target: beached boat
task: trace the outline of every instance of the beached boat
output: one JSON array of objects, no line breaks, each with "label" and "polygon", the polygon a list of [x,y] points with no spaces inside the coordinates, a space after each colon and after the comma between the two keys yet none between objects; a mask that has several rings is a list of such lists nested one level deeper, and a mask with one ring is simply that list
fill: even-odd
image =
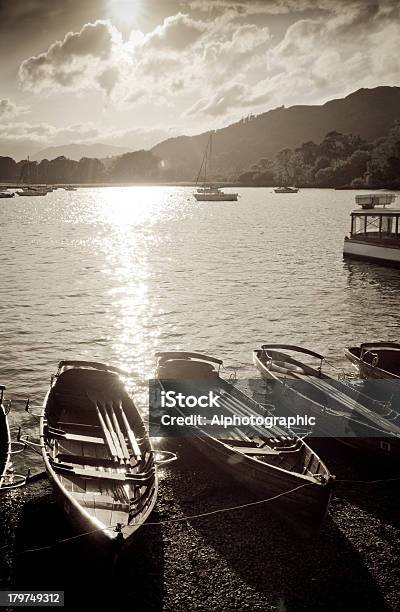
[{"label": "beached boat", "polygon": [[10,466],[11,444],[10,433],[7,416],[7,411],[3,403],[5,387],[6,386],[0,385],[0,491],[6,489],[7,473]]},{"label": "beached boat", "polygon": [[46,396],[40,421],[40,432],[44,462],[58,502],[67,514],[74,528],[80,533],[92,532],[91,538],[104,547],[109,547],[119,554],[127,548],[137,530],[150,514],[156,501],[158,482],[154,452],[141,417],[133,401],[128,394],[121,378],[124,374],[121,370],[101,363],[81,361],[61,361]]},{"label": "beached boat", "polygon": [[238,193],[227,193],[218,187],[207,181],[207,171],[209,176],[211,173],[212,151],[212,132],[210,134],[196,181],[197,190],[193,195],[197,201],[237,201],[238,197]]},{"label": "beached boat", "polygon": [[383,341],[371,342],[363,343],[358,346],[347,347],[344,352],[346,356],[357,368],[361,378],[391,379],[395,379],[399,380],[399,389],[400,387],[400,343]]},{"label": "beached boat", "polygon": [[[228,430],[215,426],[211,428],[195,427],[188,440],[197,445],[200,450],[222,470],[263,499],[278,497],[266,507],[277,512],[302,536],[307,537],[316,533],[324,518],[329,502],[333,478],[325,465],[303,440],[292,431],[275,425],[271,428],[256,426],[238,426]],[[216,393],[220,399],[219,412],[240,418],[265,416],[269,412],[221,377],[219,373],[222,361],[199,353],[175,352],[156,353],[157,362],[156,375],[160,390],[167,392],[171,390],[189,395],[203,394],[205,388]],[[187,415],[186,409],[176,407],[176,413],[181,416]]]},{"label": "beached boat", "polygon": [[[361,392],[355,385],[348,381],[337,380],[322,372],[324,356],[310,350],[297,346],[281,344],[266,344],[253,352],[254,364],[264,379],[273,383],[269,389],[278,411],[284,411],[294,414],[313,414],[316,418],[316,426],[310,434],[314,437],[332,437],[358,450],[379,456],[400,457],[400,413],[394,410],[390,403],[381,402]],[[309,365],[303,361],[308,356],[318,360],[318,366]]]},{"label": "beached boat", "polygon": [[391,208],[390,206],[395,200],[396,195],[392,193],[373,194],[357,195],[355,199],[360,208],[351,212],[351,224],[350,235],[344,239],[343,253],[344,257],[368,260],[400,268],[400,208]]},{"label": "beached boat", "polygon": [[22,452],[25,448],[25,444],[18,442],[12,442],[9,428],[8,417],[10,406],[6,407],[3,401],[4,397],[5,386],[0,385],[0,493],[13,489],[18,488],[25,485],[29,477],[29,470],[27,476],[23,476],[19,474],[15,473],[11,461],[11,455]]},{"label": "beached boat", "polygon": [[274,192],[278,194],[290,193],[295,194],[293,193],[298,193],[299,189],[295,187],[283,186],[282,186],[274,189]]}]

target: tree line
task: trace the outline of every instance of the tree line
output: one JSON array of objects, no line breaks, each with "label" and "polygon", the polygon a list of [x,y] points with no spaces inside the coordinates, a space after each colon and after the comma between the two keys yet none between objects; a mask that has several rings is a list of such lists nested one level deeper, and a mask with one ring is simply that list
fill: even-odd
[{"label": "tree line", "polygon": [[[220,158],[214,166],[214,175],[211,179],[223,182],[227,180],[248,186],[296,185],[300,187],[336,187],[400,189],[400,122],[396,122],[387,135],[373,142],[368,142],[357,135],[340,133],[336,131],[330,131],[319,145],[309,140],[296,149],[284,148],[272,159],[263,158],[245,171],[233,171],[230,178],[218,168]],[[17,162],[10,157],[0,157],[0,182],[52,184],[87,183],[140,182],[179,181],[184,178],[178,168],[168,167],[151,151],[142,150],[107,159],[85,158],[75,161],[62,156],[52,160],[44,159],[40,162],[24,160]]]},{"label": "tree line", "polygon": [[52,160],[44,159],[40,162],[24,160],[17,162],[9,157],[0,157],[0,181],[14,183],[29,183],[50,184],[111,182],[150,181],[157,180],[159,175],[160,160],[149,151],[141,150],[105,160],[84,157],[77,161],[61,156]]},{"label": "tree line", "polygon": [[368,142],[359,136],[351,134],[344,134],[334,131],[329,132],[319,145],[310,140],[295,149],[285,148],[278,152],[274,159],[261,159],[249,169],[236,177],[237,182],[244,185],[255,186],[296,185],[302,187],[323,187],[338,188],[343,187],[400,189],[400,122],[396,122],[387,135],[373,142]]}]

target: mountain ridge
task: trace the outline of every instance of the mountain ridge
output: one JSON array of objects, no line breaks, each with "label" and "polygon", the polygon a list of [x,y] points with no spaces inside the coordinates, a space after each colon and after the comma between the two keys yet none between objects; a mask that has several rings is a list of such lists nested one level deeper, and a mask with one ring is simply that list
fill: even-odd
[{"label": "mountain ridge", "polygon": [[55,145],[47,147],[37,152],[30,156],[31,161],[40,161],[43,159],[47,159],[51,160],[61,156],[77,161],[83,157],[94,158],[98,158],[115,157],[131,151],[130,148],[100,143],[83,144],[75,143],[71,143],[66,145]]},{"label": "mountain ridge", "polygon": [[[216,171],[221,173],[232,172],[247,168],[262,158],[270,158],[283,148],[295,148],[308,141],[320,142],[330,131],[356,134],[369,141],[385,136],[396,120],[400,120],[400,86],[380,86],[375,88],[362,88],[343,97],[330,100],[321,105],[295,105],[288,107],[278,107],[250,118],[242,120],[214,131],[213,147]],[[181,136],[170,138],[154,146],[151,151],[163,160],[166,167],[174,168],[179,176],[186,179],[193,178],[198,169],[211,130],[192,136]]]}]

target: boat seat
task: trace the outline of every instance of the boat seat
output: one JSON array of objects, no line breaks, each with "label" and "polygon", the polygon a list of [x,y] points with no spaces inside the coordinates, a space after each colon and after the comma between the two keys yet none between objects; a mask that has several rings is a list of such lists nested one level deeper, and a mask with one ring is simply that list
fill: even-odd
[{"label": "boat seat", "polygon": [[220,443],[221,442],[230,446],[240,447],[240,449],[242,444],[243,446],[244,447],[258,447],[258,443],[254,442],[249,439],[245,439],[241,440],[239,439],[229,439],[219,438],[217,439]]},{"label": "boat seat", "polygon": [[98,478],[102,480],[109,480],[130,483],[144,484],[148,480],[154,477],[154,472],[153,470],[147,473],[141,474],[134,474],[126,472],[107,472],[99,470],[92,470],[73,466],[63,463],[59,463],[51,461],[53,468],[58,471],[84,478]]},{"label": "boat seat", "polygon": [[57,462],[66,463],[92,466],[97,467],[114,468],[118,465],[116,461],[110,459],[94,457],[92,456],[76,455],[68,453],[58,453],[55,458]]},{"label": "boat seat", "polygon": [[105,444],[104,439],[99,437],[76,434],[65,433],[61,430],[56,430],[51,427],[47,426],[45,430],[45,435],[54,439],[68,440],[91,444]]},{"label": "boat seat", "polygon": [[275,449],[256,447],[244,447],[241,446],[237,447],[231,447],[234,451],[247,455],[280,455],[282,451],[273,450]]}]

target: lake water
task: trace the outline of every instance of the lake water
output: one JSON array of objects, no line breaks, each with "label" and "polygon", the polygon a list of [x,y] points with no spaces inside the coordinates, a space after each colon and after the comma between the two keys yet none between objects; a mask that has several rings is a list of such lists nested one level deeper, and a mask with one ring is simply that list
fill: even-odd
[{"label": "lake water", "polygon": [[399,340],[400,271],[366,263],[342,261],[343,238],[349,228],[349,212],[354,206],[354,192],[327,190],[303,190],[297,194],[275,194],[270,188],[242,188],[238,203],[196,203],[190,187],[137,187],[80,189],[72,193],[60,189],[44,197],[1,200],[0,306],[1,310],[1,340],[0,381],[7,386],[7,397],[14,399],[14,409],[10,416],[12,425],[22,421],[25,433],[35,429],[32,417],[23,412],[23,400],[29,396],[33,405],[41,403],[58,361],[65,358],[98,360],[121,366],[132,372],[134,389],[144,406],[147,379],[153,375],[155,351],[181,349],[205,352],[224,359],[226,364],[237,367],[238,376],[256,376],[250,351],[264,341],[300,344],[324,353],[337,368],[350,369],[342,353],[345,345],[376,339]]}]

